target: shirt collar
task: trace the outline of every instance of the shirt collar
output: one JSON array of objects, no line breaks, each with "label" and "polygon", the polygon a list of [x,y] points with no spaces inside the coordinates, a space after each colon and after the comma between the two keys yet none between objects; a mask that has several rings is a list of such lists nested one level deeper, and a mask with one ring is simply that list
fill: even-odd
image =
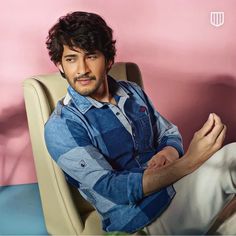
[{"label": "shirt collar", "polygon": [[[97,108],[100,108],[104,106],[105,104],[94,99],[88,96],[83,96],[81,95],[77,92],[70,86],[68,88],[68,94],[71,98],[80,112],[84,114],[93,106]],[[113,96],[116,95],[120,96],[121,97],[130,97],[128,96],[132,93],[124,87],[118,82],[110,76],[108,76],[108,82],[109,90],[112,94]]]}]

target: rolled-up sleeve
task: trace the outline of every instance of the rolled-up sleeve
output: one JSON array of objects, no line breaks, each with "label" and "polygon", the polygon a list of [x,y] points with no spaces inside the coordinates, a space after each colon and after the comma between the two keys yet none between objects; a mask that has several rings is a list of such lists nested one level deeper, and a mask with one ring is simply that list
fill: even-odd
[{"label": "rolled-up sleeve", "polygon": [[176,126],[167,120],[157,112],[155,112],[155,116],[157,117],[157,125],[159,133],[159,134],[157,142],[159,143],[158,149],[161,150],[165,147],[167,146],[171,146],[175,148],[178,152],[180,157],[183,156],[184,152],[182,142],[182,138],[178,130],[177,126]]},{"label": "rolled-up sleeve", "polygon": [[161,115],[154,107],[151,101],[146,96],[148,104],[149,110],[152,114],[154,126],[154,130],[156,128],[157,130],[157,134],[158,150],[162,150],[163,148],[167,146],[171,146],[175,148],[178,152],[180,157],[183,156],[184,152],[183,148],[182,139],[181,135],[176,125],[173,124]]}]

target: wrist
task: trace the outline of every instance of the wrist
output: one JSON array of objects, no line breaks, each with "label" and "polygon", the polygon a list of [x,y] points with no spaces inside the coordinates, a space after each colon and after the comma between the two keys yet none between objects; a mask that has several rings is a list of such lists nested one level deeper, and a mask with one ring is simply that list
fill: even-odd
[{"label": "wrist", "polygon": [[186,174],[189,174],[196,170],[200,165],[193,160],[187,152],[181,159],[182,159],[184,164],[186,167],[188,173]]}]

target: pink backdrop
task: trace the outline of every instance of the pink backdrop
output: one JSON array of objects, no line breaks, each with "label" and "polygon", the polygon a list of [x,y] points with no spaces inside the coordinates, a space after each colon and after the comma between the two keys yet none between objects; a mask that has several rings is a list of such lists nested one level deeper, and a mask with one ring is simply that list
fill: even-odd
[{"label": "pink backdrop", "polygon": [[[217,112],[228,126],[228,132],[226,143],[236,140],[236,48],[235,37],[236,13],[236,0],[147,0],[98,0],[50,0],[33,1],[23,0],[10,0],[1,2],[0,27],[1,36],[0,65],[0,77],[1,81],[0,92],[1,96],[0,111],[0,185],[7,185],[37,182],[36,179],[23,100],[22,81],[32,75],[52,72],[56,69],[49,59],[44,44],[48,29],[54,24],[58,17],[70,11],[78,10],[95,12],[102,15],[114,30],[118,49],[117,61],[130,61],[135,62],[140,66],[144,80],[145,89],[152,99],[157,109],[170,120],[177,124],[184,138],[186,148],[193,134],[203,123],[210,112]],[[210,25],[210,11],[225,11],[225,24],[217,28]]]}]

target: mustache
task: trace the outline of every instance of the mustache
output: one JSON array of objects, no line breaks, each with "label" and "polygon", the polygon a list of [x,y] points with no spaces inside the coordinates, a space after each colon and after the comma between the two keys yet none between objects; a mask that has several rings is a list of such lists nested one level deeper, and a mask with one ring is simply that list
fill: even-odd
[{"label": "mustache", "polygon": [[86,73],[84,74],[82,74],[78,76],[74,77],[74,82],[79,81],[77,80],[87,79],[92,80],[96,80],[96,77],[94,76],[90,76]]}]

